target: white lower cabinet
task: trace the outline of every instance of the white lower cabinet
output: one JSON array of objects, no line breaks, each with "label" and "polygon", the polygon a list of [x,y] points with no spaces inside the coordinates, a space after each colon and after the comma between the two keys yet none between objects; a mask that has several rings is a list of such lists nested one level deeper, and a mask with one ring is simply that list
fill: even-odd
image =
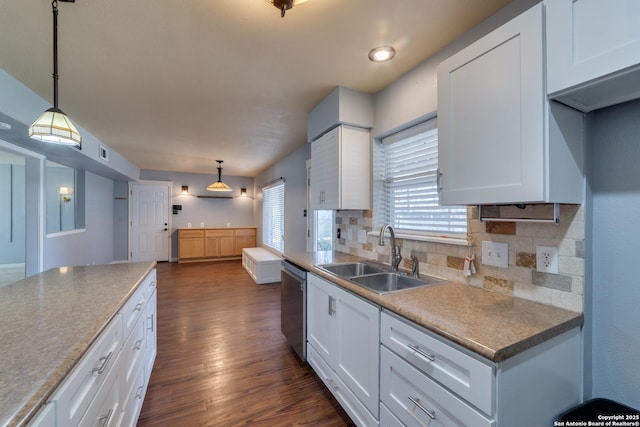
[{"label": "white lower cabinet", "polygon": [[[386,348],[381,347],[381,399],[405,426],[465,426],[484,427],[495,426],[494,421],[488,418],[440,385],[428,376],[423,374],[419,371]],[[490,389],[484,392],[490,393]]]},{"label": "white lower cabinet", "polygon": [[29,425],[41,427],[83,427],[134,426],[137,421],[156,353],[156,273],[155,268],[106,326],[100,335],[56,390],[43,408],[41,408]]},{"label": "white lower cabinet", "polygon": [[378,426],[379,410],[379,317],[380,311],[378,307],[310,273],[307,280],[307,327],[308,345],[307,350],[309,363],[358,426]]},{"label": "white lower cabinet", "polygon": [[580,328],[573,329],[498,363],[482,358],[400,317],[383,311],[381,315],[381,366],[380,370],[381,426],[424,426],[533,427],[552,425],[558,415],[581,401],[581,381]]}]

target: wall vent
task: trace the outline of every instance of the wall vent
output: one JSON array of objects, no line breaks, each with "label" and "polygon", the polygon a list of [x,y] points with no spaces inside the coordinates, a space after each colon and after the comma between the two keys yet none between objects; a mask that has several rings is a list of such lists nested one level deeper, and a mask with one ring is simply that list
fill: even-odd
[{"label": "wall vent", "polygon": [[108,149],[101,145],[99,147],[99,158],[104,159],[102,160],[108,161]]}]

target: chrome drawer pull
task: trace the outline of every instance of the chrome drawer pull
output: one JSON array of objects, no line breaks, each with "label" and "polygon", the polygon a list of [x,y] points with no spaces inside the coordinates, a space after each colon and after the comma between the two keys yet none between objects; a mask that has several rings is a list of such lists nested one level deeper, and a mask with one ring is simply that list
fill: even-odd
[{"label": "chrome drawer pull", "polygon": [[133,349],[135,350],[139,350],[141,349],[143,340],[138,340],[134,345]]},{"label": "chrome drawer pull", "polygon": [[142,393],[143,391],[143,386],[139,386],[136,391],[136,393],[135,398],[140,399],[144,398],[143,397]]},{"label": "chrome drawer pull", "polygon": [[331,387],[335,391],[337,391],[339,387],[337,386],[333,380],[327,377],[326,380],[330,385]]},{"label": "chrome drawer pull", "polygon": [[134,311],[141,311],[143,304],[144,303],[140,303],[136,304],[136,305],[134,309]]},{"label": "chrome drawer pull", "polygon": [[110,409],[108,413],[108,414],[105,415],[99,418],[98,419],[99,423],[101,423],[101,427],[105,427],[109,425],[109,422],[113,413],[113,409]]},{"label": "chrome drawer pull", "polygon": [[432,419],[434,420],[436,419],[436,415],[435,411],[430,411],[423,406],[422,405],[418,399],[408,395],[408,399],[414,404],[428,416]]},{"label": "chrome drawer pull", "polygon": [[415,352],[427,359],[428,361],[433,362],[435,361],[435,355],[427,353],[423,350],[417,345],[409,344],[407,344],[408,347]]},{"label": "chrome drawer pull", "polygon": [[106,368],[109,361],[113,354],[113,352],[111,352],[106,356],[100,357],[98,361],[102,361],[101,365],[98,367],[92,369],[92,374],[96,374],[99,375],[103,373]]}]

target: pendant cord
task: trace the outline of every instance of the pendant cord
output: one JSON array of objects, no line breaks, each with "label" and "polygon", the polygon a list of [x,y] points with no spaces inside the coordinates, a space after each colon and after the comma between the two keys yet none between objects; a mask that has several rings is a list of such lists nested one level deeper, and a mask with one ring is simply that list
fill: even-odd
[{"label": "pendant cord", "polygon": [[58,13],[58,4],[57,0],[52,0],[53,18],[53,69],[54,91],[54,108],[58,109],[58,81],[59,77],[58,72],[58,45],[57,41]]}]

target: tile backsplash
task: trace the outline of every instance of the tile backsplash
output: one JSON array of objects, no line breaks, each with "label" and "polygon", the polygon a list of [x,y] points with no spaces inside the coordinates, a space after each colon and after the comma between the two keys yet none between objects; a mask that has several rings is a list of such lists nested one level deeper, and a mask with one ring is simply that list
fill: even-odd
[{"label": "tile backsplash", "polygon": [[[403,261],[400,268],[411,269],[410,255],[415,255],[419,260],[421,273],[433,275],[552,306],[579,312],[583,312],[584,268],[584,238],[585,234],[584,205],[560,205],[560,223],[479,221],[477,207],[468,207],[468,240],[472,246],[466,246],[397,238],[402,248]],[[337,240],[335,250],[390,264],[390,245],[378,246],[379,229],[374,229],[372,211],[357,211],[344,210],[336,212],[336,225],[341,231],[341,238]],[[509,244],[508,268],[504,268],[482,265],[482,241],[491,241]],[[491,216],[504,218],[531,217],[548,217],[553,214],[551,205],[530,205],[525,210],[508,206],[494,207]],[[543,273],[536,271],[536,246],[558,247],[558,274]],[[463,273],[465,257],[475,252],[476,274],[466,278]]]}]

